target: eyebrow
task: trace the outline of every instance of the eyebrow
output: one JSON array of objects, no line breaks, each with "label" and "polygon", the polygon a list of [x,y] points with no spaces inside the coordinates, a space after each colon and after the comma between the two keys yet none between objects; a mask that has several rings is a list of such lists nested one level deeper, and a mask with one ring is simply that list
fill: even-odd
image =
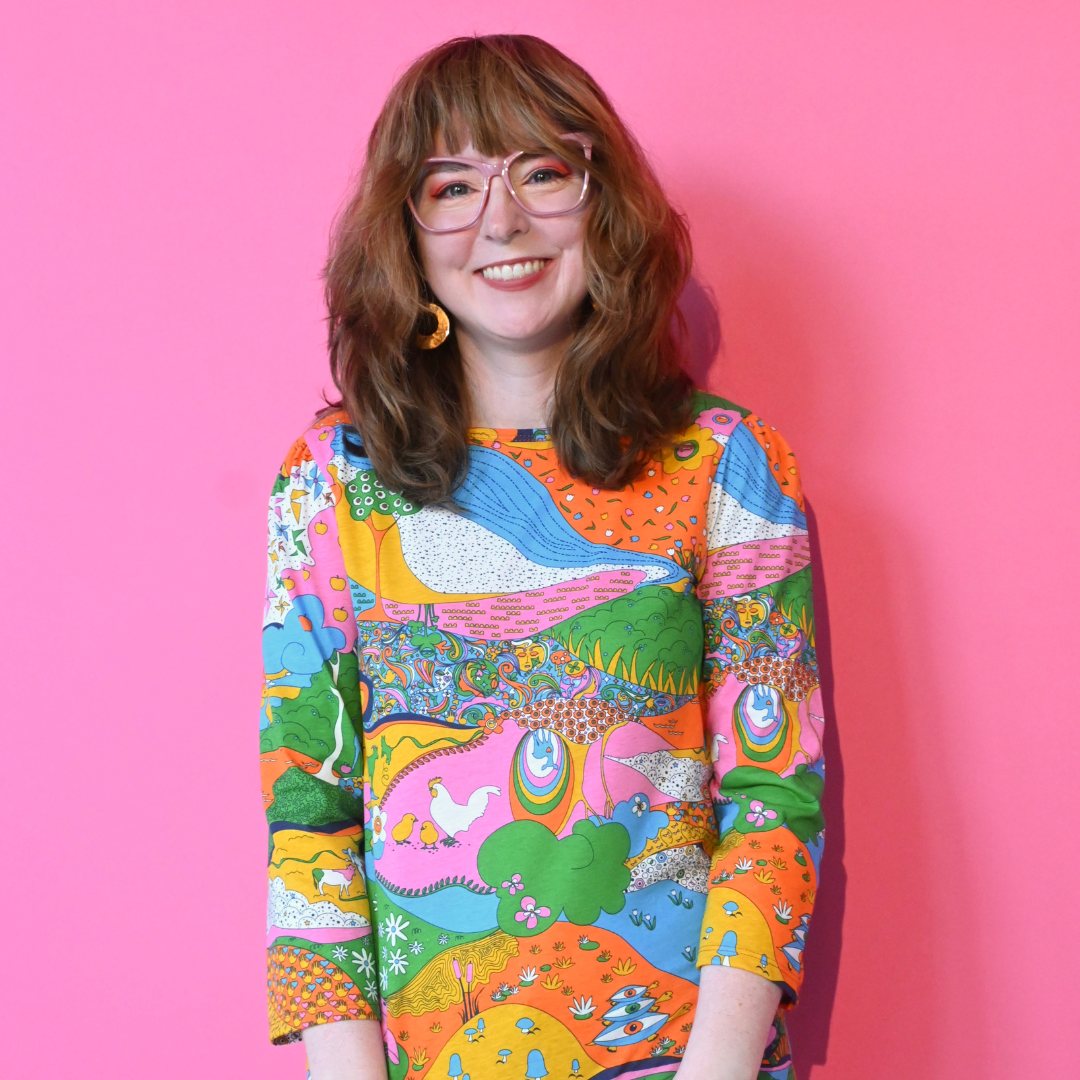
[{"label": "eyebrow", "polygon": [[431,171],[464,171],[472,167],[462,162],[448,161],[440,161],[427,163]]}]

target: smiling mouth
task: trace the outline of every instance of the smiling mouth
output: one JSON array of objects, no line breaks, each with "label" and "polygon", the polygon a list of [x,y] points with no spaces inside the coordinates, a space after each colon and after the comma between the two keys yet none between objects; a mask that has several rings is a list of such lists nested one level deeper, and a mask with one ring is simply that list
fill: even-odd
[{"label": "smiling mouth", "polygon": [[537,259],[495,265],[486,267],[480,271],[483,277],[488,280],[504,281],[517,280],[536,274],[543,270],[550,259]]}]

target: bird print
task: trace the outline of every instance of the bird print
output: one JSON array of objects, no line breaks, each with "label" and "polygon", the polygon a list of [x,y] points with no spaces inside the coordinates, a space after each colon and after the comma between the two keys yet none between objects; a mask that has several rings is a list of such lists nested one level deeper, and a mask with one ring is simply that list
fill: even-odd
[{"label": "bird print", "polygon": [[434,777],[429,783],[429,789],[432,799],[429,810],[432,820],[452,839],[461,832],[467,831],[476,819],[483,815],[487,807],[489,796],[501,794],[500,789],[489,785],[482,786],[472,791],[464,805],[454,801],[444,784],[441,777]]},{"label": "bird print", "polygon": [[415,826],[416,820],[416,816],[410,813],[406,813],[398,824],[392,827],[391,831],[391,835],[397,843],[408,843]]},{"label": "bird print", "polygon": [[[700,397],[695,422],[645,466],[633,485],[604,491],[566,473],[545,431],[472,430],[467,473],[450,509],[387,490],[345,414],[323,417],[291,451],[271,493],[260,750],[270,830],[267,985],[272,1039],[293,1042],[320,1012],[352,1020],[395,1016],[382,1035],[389,1068],[424,1080],[557,1080],[672,1073],[692,1026],[701,966],[736,966],[798,994],[822,851],[822,704],[816,669],[809,544],[794,458],[774,428],[719,398]],[[778,1016],[759,1071],[777,1080],[792,1080],[787,1035]]]}]

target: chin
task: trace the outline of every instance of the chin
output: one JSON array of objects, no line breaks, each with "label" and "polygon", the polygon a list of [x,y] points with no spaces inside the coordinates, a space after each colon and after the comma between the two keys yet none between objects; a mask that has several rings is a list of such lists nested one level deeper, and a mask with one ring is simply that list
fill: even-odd
[{"label": "chin", "polygon": [[485,321],[482,325],[484,330],[491,336],[513,341],[525,341],[547,336],[551,331],[553,320],[546,314],[533,317],[495,318]]}]

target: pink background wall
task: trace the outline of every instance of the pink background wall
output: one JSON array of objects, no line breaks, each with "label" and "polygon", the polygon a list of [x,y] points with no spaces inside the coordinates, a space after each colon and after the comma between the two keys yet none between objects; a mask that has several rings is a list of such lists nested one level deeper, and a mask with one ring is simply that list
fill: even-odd
[{"label": "pink background wall", "polygon": [[255,769],[264,503],[273,472],[326,386],[318,277],[329,226],[376,111],[396,72],[420,50],[454,33],[508,29],[541,33],[585,64],[613,96],[693,223],[700,279],[718,296],[726,345],[707,382],[776,423],[798,450],[819,528],[835,684],[829,864],[809,956],[808,1000],[794,1023],[802,1077],[1023,1078],[1074,1072],[1078,874],[1075,808],[1077,586],[1065,571],[1077,548],[1078,179],[1080,8],[1065,0],[585,2],[37,3],[0,14],[0,356],[5,518],[3,748],[3,1074],[15,1077],[300,1077],[303,1051],[268,1047],[262,990],[263,834]]}]

